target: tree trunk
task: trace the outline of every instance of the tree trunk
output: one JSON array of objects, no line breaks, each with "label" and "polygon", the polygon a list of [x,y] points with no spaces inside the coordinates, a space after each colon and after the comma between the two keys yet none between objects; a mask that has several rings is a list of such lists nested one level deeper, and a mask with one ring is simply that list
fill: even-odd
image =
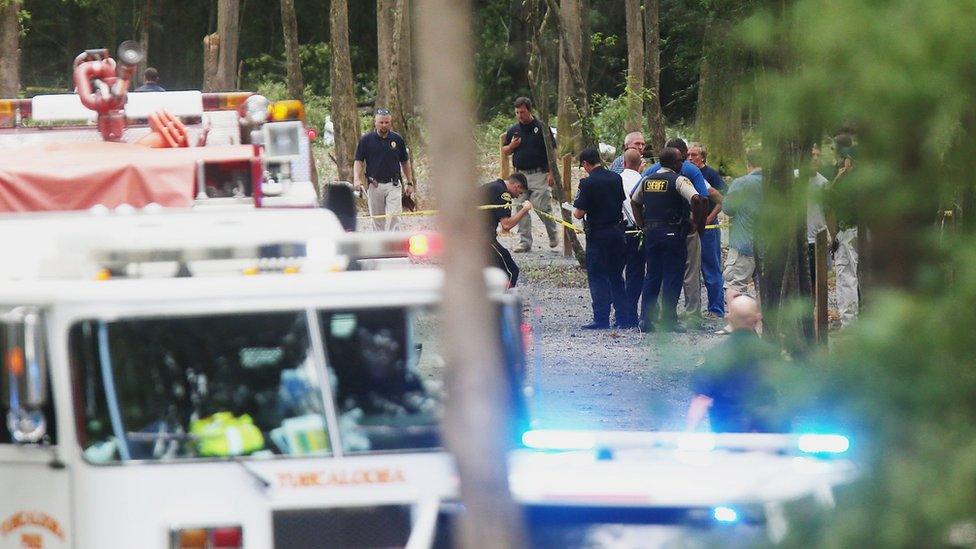
[{"label": "tree trunk", "polygon": [[660,49],[659,0],[644,0],[643,14],[645,45],[646,87],[649,93],[645,102],[647,125],[647,134],[644,139],[654,155],[658,154],[666,142],[666,128],[663,116],[660,95]]},{"label": "tree trunk", "polygon": [[[398,45],[397,94],[400,106],[404,116],[407,120],[415,114],[414,105],[413,59],[412,0],[399,0],[397,28],[399,36]],[[415,140],[417,136],[412,136]]]},{"label": "tree trunk", "polygon": [[624,127],[627,132],[639,131],[642,125],[643,113],[643,100],[642,96],[645,79],[645,49],[643,25],[643,18],[640,0],[625,0],[625,11],[628,58],[627,92],[629,108],[629,115],[625,121]]},{"label": "tree trunk", "polygon": [[409,0],[395,0],[394,4],[391,43],[395,45],[390,53],[389,70],[384,76],[387,81],[388,100],[383,104],[391,111],[393,128],[405,138],[408,146],[414,145],[415,132],[411,126],[411,121],[408,115],[408,105],[407,101],[412,95],[406,87],[412,84],[412,79],[405,76],[403,72],[410,70],[403,65],[410,65],[410,44],[404,38],[405,33],[409,34]]},{"label": "tree trunk", "polygon": [[[559,58],[558,83],[557,131],[561,145],[560,152],[578,154],[582,148],[578,114],[571,98],[579,92],[575,88],[568,63],[566,54],[561,54]],[[575,67],[582,74],[582,39],[581,0],[561,0],[559,9],[567,36],[560,35],[560,51],[570,50],[576,60]]]},{"label": "tree trunk", "polygon": [[216,78],[219,61],[220,39],[218,33],[213,33],[205,36],[203,40],[203,61],[204,65],[202,91],[208,92],[215,91],[219,89],[216,84]]},{"label": "tree trunk", "polygon": [[[539,19],[539,5],[534,3],[528,11],[528,27],[534,30],[528,41],[529,52],[528,59],[528,81],[534,97],[539,98],[539,106],[536,113],[539,120],[545,127],[551,127],[549,121],[549,93],[548,89],[549,75],[547,60],[541,45],[543,36],[548,19],[548,15]],[[562,178],[560,170],[559,154],[549,132],[544,132],[543,136],[546,149],[549,170],[557,183],[551,188],[553,196],[559,204],[571,198],[563,195]],[[581,267],[585,268],[585,252],[576,233],[571,231],[567,234],[574,256]],[[572,224],[571,213],[560,207],[559,211],[564,222]]]},{"label": "tree trunk", "polygon": [[153,0],[144,0],[143,6],[140,15],[140,21],[139,25],[140,33],[140,43],[144,49],[145,55],[138,66],[138,73],[135,79],[136,81],[145,84],[144,77],[143,77],[145,69],[149,66],[148,62],[150,50],[150,29],[153,19],[153,12],[154,4]]},{"label": "tree trunk", "polygon": [[288,98],[303,100],[304,86],[299,52],[297,22],[294,4],[294,0],[280,0],[283,33],[286,52]]},{"label": "tree trunk", "polygon": [[391,77],[394,73],[392,66],[394,54],[396,49],[393,36],[395,21],[394,14],[396,10],[397,0],[376,0],[377,18],[377,74],[376,107],[381,108],[389,108],[392,100]]},{"label": "tree trunk", "polygon": [[[567,61],[565,68],[572,82],[573,93],[568,96],[578,121],[578,129],[581,143],[579,148],[597,147],[597,141],[589,107],[588,96],[588,91],[580,68],[581,64],[578,55],[572,50],[569,32],[563,22],[561,13],[555,0],[545,0],[558,35],[560,36],[561,54]],[[562,64],[560,72],[562,73]]]},{"label": "tree trunk", "polygon": [[708,148],[710,164],[723,171],[735,173],[743,168],[744,150],[742,128],[742,107],[736,96],[737,86],[743,74],[730,38],[733,22],[714,18],[706,24],[704,45],[700,71],[699,92],[696,120],[700,139]]},{"label": "tree trunk", "polygon": [[339,179],[352,182],[352,169],[356,145],[360,137],[358,116],[352,74],[349,43],[348,0],[332,0],[330,4],[331,70],[331,93],[332,101],[331,116],[333,124],[335,141],[335,154]]},{"label": "tree trunk", "polygon": [[236,88],[238,62],[239,12],[240,4],[239,0],[218,0],[217,34],[219,38],[218,43],[218,55],[217,68],[213,77],[211,91],[229,91]]},{"label": "tree trunk", "polygon": [[20,26],[18,16],[21,5],[19,0],[9,0],[4,3],[0,3],[0,98],[15,98],[19,92],[20,86],[20,50],[19,46]]},{"label": "tree trunk", "polygon": [[430,180],[438,183],[437,191],[442,209],[438,219],[444,240],[444,297],[441,311],[447,392],[448,396],[444,424],[446,444],[457,461],[461,498],[465,511],[461,519],[461,534],[458,546],[469,548],[518,548],[524,546],[521,510],[513,504],[509,491],[507,455],[511,440],[510,393],[501,364],[497,307],[487,299],[485,276],[488,240],[483,227],[470,221],[480,198],[469,182],[479,180],[476,145],[471,130],[475,123],[471,0],[418,0],[418,48],[430,144]]}]

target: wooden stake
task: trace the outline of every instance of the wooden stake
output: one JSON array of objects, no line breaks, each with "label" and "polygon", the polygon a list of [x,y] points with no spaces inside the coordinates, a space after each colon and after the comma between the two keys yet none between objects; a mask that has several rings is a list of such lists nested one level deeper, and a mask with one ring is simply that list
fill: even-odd
[{"label": "wooden stake", "polygon": [[[563,156],[562,161],[562,168],[561,172],[563,189],[563,196],[567,202],[571,201],[572,193],[571,189],[572,179],[571,174],[573,155],[568,154]],[[570,238],[570,230],[564,227],[563,252],[565,257],[570,257],[573,255],[572,244]],[[562,209],[562,203],[558,207]]]},{"label": "wooden stake", "polygon": [[828,299],[827,274],[828,232],[822,228],[816,235],[815,246],[815,286],[814,290],[815,304],[815,335],[817,343],[826,344],[828,340],[828,326],[827,303]]},{"label": "wooden stake", "polygon": [[503,132],[499,138],[500,166],[500,179],[505,180],[511,175],[511,168],[509,160],[509,155],[504,151],[506,132]]}]

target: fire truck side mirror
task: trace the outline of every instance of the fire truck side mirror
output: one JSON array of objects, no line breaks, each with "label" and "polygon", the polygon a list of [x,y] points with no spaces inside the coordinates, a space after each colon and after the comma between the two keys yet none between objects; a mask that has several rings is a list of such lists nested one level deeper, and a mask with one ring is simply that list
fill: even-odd
[{"label": "fire truck side mirror", "polygon": [[18,307],[0,316],[0,351],[2,355],[3,392],[2,396],[7,412],[6,416],[7,426],[15,442],[24,443],[35,443],[41,441],[46,433],[46,420],[42,409],[47,403],[47,365],[42,318],[39,310],[32,307]]}]

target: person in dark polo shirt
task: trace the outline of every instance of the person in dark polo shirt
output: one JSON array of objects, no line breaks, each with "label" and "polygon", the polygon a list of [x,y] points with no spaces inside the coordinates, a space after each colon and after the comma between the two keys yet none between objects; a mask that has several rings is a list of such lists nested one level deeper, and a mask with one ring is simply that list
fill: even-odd
[{"label": "person in dark polo shirt", "polygon": [[579,188],[574,204],[573,216],[577,219],[583,219],[586,235],[586,262],[588,282],[592,301],[593,322],[582,327],[584,329],[601,329],[610,328],[610,310],[612,304],[616,315],[617,326],[622,328],[635,327],[638,320],[630,318],[622,275],[624,256],[624,230],[622,224],[623,219],[621,206],[625,198],[621,176],[605,168],[598,151],[593,148],[586,148],[579,155],[580,164],[589,176],[580,180]]},{"label": "person in dark polo shirt", "polygon": [[[723,319],[725,315],[724,281],[722,271],[721,246],[721,234],[718,227],[699,231],[700,247],[700,272],[706,288],[708,302],[706,316],[713,320]],[[687,160],[698,167],[709,186],[724,195],[727,191],[727,185],[719,173],[707,164],[707,149],[700,143],[693,142],[689,146]],[[686,296],[697,290],[700,297],[699,279],[687,268],[683,286]],[[708,226],[716,224],[718,214],[721,210],[721,204],[710,197],[712,207],[706,222]],[[689,258],[689,267],[693,263]]]},{"label": "person in dark polo shirt", "polygon": [[516,226],[518,222],[532,210],[533,206],[530,201],[523,201],[518,211],[513,215],[510,207],[514,198],[524,193],[527,187],[526,177],[520,173],[514,173],[507,180],[497,179],[481,186],[480,190],[486,205],[500,206],[510,206],[506,208],[492,208],[484,211],[487,221],[487,227],[490,240],[489,255],[489,264],[498,267],[507,273],[509,277],[509,287],[516,286],[520,270],[508,250],[497,241],[497,226],[501,226],[503,230],[509,230]]},{"label": "person in dark polo shirt", "polygon": [[[377,109],[374,118],[374,130],[362,136],[355,151],[354,174],[354,183],[358,190],[366,190],[369,212],[370,216],[389,215],[389,217],[373,219],[374,230],[394,230],[398,227],[399,215],[402,211],[402,194],[413,195],[414,183],[411,179],[411,170],[407,147],[403,138],[391,129],[391,113],[385,109]],[[401,189],[401,180],[406,180],[406,185]]]},{"label": "person in dark polo shirt", "polygon": [[[549,166],[544,139],[544,132],[550,132],[532,113],[532,101],[525,97],[519,97],[514,103],[517,122],[506,131],[503,150],[512,157],[515,169],[526,176],[528,183],[528,191],[516,199],[516,206],[523,200],[531,200],[534,205],[534,209],[551,215],[552,211],[550,187],[555,183],[553,177],[549,172]],[[533,240],[531,218],[526,215],[518,225],[520,241],[514,252],[530,252]],[[555,248],[559,245],[558,230],[554,219],[539,215],[549,237],[550,248]]]}]

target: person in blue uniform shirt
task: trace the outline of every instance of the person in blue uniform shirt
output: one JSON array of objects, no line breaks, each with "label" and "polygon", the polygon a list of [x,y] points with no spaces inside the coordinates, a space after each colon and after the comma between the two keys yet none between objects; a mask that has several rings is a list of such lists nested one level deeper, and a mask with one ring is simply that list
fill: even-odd
[{"label": "person in blue uniform shirt", "polygon": [[486,205],[499,206],[509,206],[505,208],[493,208],[485,210],[490,241],[488,263],[501,269],[509,276],[509,287],[516,286],[520,270],[509,251],[497,241],[497,226],[501,226],[503,230],[512,230],[533,208],[532,202],[526,200],[522,202],[516,214],[512,214],[511,205],[515,197],[521,196],[528,189],[527,180],[524,174],[515,172],[507,180],[497,179],[481,186],[480,190]]},{"label": "person in blue uniform shirt", "polygon": [[647,259],[642,300],[640,324],[641,331],[648,332],[655,329],[654,325],[658,320],[657,304],[659,295],[663,298],[660,319],[662,326],[671,331],[685,331],[677,322],[676,309],[682,286],[687,256],[686,238],[704,222],[706,203],[695,189],[691,181],[677,172],[681,169],[682,155],[678,149],[665,146],[660,155],[661,168],[643,177],[631,197],[635,217],[643,230]]},{"label": "person in blue uniform shirt", "polygon": [[596,148],[586,148],[579,155],[580,165],[588,175],[580,180],[578,193],[573,205],[573,216],[577,219],[583,219],[586,236],[586,262],[588,282],[592,301],[593,322],[582,327],[584,329],[601,329],[610,328],[610,312],[613,305],[618,327],[634,327],[637,321],[627,314],[627,301],[622,274],[624,253],[624,235],[621,205],[625,197],[621,176],[605,168],[599,153]]}]

